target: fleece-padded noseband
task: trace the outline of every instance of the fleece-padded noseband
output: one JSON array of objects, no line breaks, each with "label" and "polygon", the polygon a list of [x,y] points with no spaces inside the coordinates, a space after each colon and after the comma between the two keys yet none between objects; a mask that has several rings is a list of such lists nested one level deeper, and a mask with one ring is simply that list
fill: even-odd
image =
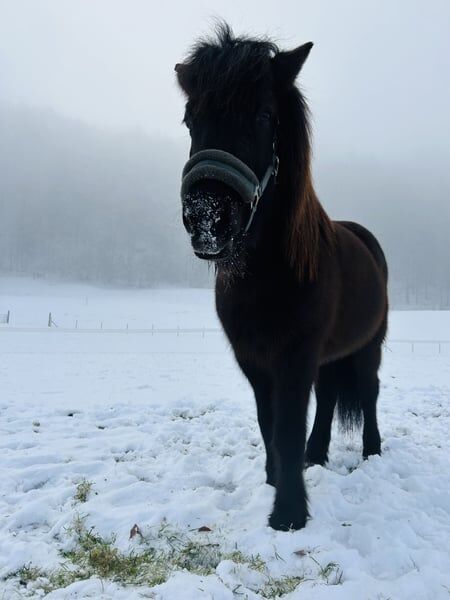
[{"label": "fleece-padded noseband", "polygon": [[218,149],[206,149],[192,155],[183,169],[182,175],[181,198],[185,199],[193,185],[203,180],[214,180],[222,182],[237,192],[244,202],[249,203],[251,208],[251,215],[244,232],[247,232],[253,219],[259,201],[265,190],[272,175],[276,176],[278,169],[278,158],[274,152],[272,164],[268,167],[261,182],[251,168],[234,155]]}]

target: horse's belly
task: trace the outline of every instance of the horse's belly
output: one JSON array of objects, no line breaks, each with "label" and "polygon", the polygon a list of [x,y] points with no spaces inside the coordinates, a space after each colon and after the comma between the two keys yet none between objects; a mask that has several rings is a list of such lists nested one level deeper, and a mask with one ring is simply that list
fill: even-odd
[{"label": "horse's belly", "polygon": [[[349,355],[365,346],[381,329],[386,317],[387,307],[387,299],[384,284],[380,281],[374,284],[373,293],[360,298],[352,298],[351,302],[347,300],[343,303],[328,337],[323,347],[321,362],[330,362]],[[357,296],[359,292],[352,292]]]}]

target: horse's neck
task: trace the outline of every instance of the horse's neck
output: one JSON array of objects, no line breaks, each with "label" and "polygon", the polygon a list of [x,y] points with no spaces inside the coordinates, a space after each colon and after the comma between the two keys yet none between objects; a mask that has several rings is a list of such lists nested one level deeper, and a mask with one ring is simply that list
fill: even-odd
[{"label": "horse's neck", "polygon": [[279,198],[275,197],[268,199],[271,204],[266,207],[266,212],[260,215],[261,218],[255,222],[255,230],[251,235],[244,253],[246,266],[246,270],[250,273],[279,269],[285,259],[283,250],[284,226],[284,220],[281,211],[277,210]]},{"label": "horse's neck", "polygon": [[332,248],[334,244],[334,232],[332,223],[319,201],[311,183],[296,195],[284,193],[282,187],[278,192],[265,206],[266,212],[257,224],[259,228],[249,248],[248,259],[249,272],[263,270],[276,272],[287,268],[293,270],[297,277],[302,278],[305,274],[314,278],[317,271],[321,246],[325,245]]}]

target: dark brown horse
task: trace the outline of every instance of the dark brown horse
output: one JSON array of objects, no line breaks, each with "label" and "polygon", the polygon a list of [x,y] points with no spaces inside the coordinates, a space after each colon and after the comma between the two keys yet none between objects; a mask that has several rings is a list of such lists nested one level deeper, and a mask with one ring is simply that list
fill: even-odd
[{"label": "dark brown horse", "polygon": [[[304,464],[324,464],[327,458],[331,426],[336,405],[341,422],[347,427],[363,422],[363,457],[380,453],[380,438],[375,411],[379,389],[378,372],[387,322],[387,266],[382,250],[372,233],[356,223],[331,221],[318,201],[311,179],[310,135],[307,105],[294,82],[312,46],[311,42],[288,52],[280,51],[271,41],[234,37],[228,26],[221,24],[214,39],[197,42],[184,63],[176,65],[177,79],[187,98],[185,119],[192,141],[190,157],[183,173],[182,195],[184,223],[197,256],[216,263],[216,309],[239,365],[254,389],[258,419],[267,454],[267,482],[276,488],[275,503],[268,523],[275,529],[303,528],[309,515],[302,471]],[[306,446],[306,419],[311,387],[315,387],[317,407],[313,429]]]}]

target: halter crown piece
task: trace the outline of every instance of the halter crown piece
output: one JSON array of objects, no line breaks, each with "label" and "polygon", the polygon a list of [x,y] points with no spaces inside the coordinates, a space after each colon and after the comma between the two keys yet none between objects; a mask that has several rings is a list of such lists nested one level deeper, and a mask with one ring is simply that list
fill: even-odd
[{"label": "halter crown piece", "polygon": [[250,205],[251,213],[244,231],[246,233],[250,227],[257,209],[259,201],[263,194],[272,176],[277,177],[279,162],[274,146],[272,163],[268,166],[261,181],[251,168],[233,154],[217,149],[205,149],[194,154],[187,162],[182,173],[181,197],[184,199],[194,184],[206,180],[217,180],[227,185],[237,192],[246,204]]}]

